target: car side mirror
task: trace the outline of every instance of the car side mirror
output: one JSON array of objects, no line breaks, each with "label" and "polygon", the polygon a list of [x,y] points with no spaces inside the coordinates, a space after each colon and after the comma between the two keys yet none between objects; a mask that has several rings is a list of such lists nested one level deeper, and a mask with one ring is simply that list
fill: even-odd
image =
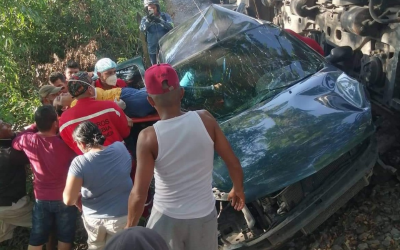
[{"label": "car side mirror", "polygon": [[330,53],[326,58],[329,62],[334,64],[335,63],[346,61],[351,59],[353,54],[353,49],[349,46],[345,46],[341,47],[333,48]]}]

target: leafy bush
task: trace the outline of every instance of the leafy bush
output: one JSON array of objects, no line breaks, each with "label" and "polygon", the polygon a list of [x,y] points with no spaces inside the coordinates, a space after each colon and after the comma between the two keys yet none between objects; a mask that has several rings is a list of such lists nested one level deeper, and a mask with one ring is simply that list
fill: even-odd
[{"label": "leafy bush", "polygon": [[140,53],[139,26],[136,20],[137,13],[143,13],[143,0],[12,0],[3,0],[0,9],[0,117],[14,123],[19,127],[32,121],[32,115],[36,107],[40,104],[37,97],[37,91],[40,86],[47,83],[48,75],[54,71],[63,71],[67,60],[76,60],[84,70],[91,70],[97,58],[109,57],[117,61],[121,58],[129,58]]}]

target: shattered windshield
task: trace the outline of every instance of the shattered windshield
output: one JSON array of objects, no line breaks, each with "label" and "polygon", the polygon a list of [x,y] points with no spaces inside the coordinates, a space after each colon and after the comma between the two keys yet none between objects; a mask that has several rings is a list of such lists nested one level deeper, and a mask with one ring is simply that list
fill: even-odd
[{"label": "shattered windshield", "polygon": [[263,25],[221,42],[188,60],[175,66],[181,81],[180,83],[186,90],[183,106],[187,110],[206,109],[218,118],[234,115],[247,109],[259,102],[275,95],[287,87],[319,71],[323,65],[323,60],[307,46],[294,39],[289,35],[277,28]]}]

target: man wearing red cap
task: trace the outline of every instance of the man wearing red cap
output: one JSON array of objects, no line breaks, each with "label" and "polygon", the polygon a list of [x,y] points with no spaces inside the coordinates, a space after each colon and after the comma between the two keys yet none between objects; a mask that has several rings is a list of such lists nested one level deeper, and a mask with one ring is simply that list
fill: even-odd
[{"label": "man wearing red cap", "polygon": [[233,187],[229,194],[229,199],[236,210],[241,210],[245,204],[245,198],[243,190],[243,172],[239,161],[233,152],[228,141],[213,116],[205,110],[197,111],[182,112],[180,105],[185,91],[180,87],[176,71],[169,64],[158,64],[149,68],[145,73],[145,84],[147,89],[149,102],[157,110],[161,120],[152,126],[142,130],[139,136],[137,148],[137,168],[134,185],[128,203],[128,218],[127,227],[136,226],[142,213],[150,183],[154,174],[155,180],[155,193],[153,207],[147,226],[160,234],[169,245],[170,249],[179,250],[188,249],[195,250],[199,249],[216,250],[218,246],[217,223],[217,216],[214,197],[212,191],[212,177],[214,150],[219,154],[226,164],[233,183]]},{"label": "man wearing red cap", "polygon": [[321,46],[314,40],[310,38],[302,36],[293,31],[289,29],[285,29],[286,32],[296,37],[305,43],[310,47],[316,51],[323,56],[324,56],[324,52]]}]

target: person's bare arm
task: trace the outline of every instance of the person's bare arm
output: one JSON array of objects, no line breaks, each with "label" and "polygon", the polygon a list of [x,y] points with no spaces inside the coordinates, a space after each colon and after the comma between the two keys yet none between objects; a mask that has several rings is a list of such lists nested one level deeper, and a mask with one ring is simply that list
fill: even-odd
[{"label": "person's bare arm", "polygon": [[83,180],[80,178],[69,174],[67,178],[66,185],[64,189],[63,196],[63,201],[66,205],[71,206],[76,204],[80,196],[81,186],[82,188]]},{"label": "person's bare arm", "polygon": [[198,112],[210,136],[214,142],[214,148],[218,154],[223,160],[227,166],[230,177],[233,183],[233,188],[228,196],[231,201],[232,205],[236,210],[240,210],[244,207],[245,203],[245,197],[243,187],[243,171],[240,162],[234,153],[229,143],[214,117],[207,111],[203,110]]},{"label": "person's bare arm", "polygon": [[138,139],[137,146],[137,165],[135,177],[134,185],[131,191],[128,202],[128,218],[126,227],[132,227],[137,225],[140,219],[143,212],[148,193],[148,191],[154,172],[154,168],[157,151],[158,146],[157,145],[156,135],[153,127],[149,127],[140,132]]}]

